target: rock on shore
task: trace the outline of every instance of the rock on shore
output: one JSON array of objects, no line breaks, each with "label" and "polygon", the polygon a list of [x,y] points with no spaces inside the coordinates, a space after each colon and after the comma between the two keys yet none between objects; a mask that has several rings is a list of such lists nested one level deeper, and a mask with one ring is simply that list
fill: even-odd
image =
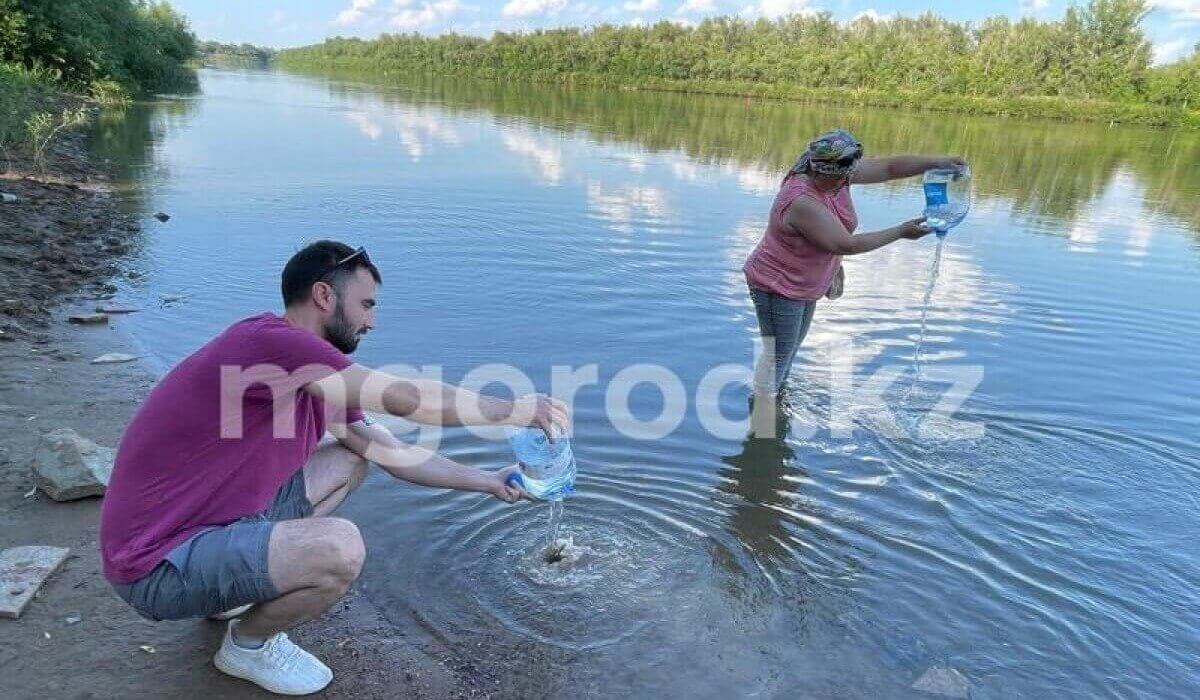
[{"label": "rock on shore", "polygon": [[44,435],[35,453],[32,467],[35,485],[56,501],[67,501],[102,495],[105,491],[112,471],[115,454],[112,449],[100,446],[82,437],[70,428],[61,428]]}]

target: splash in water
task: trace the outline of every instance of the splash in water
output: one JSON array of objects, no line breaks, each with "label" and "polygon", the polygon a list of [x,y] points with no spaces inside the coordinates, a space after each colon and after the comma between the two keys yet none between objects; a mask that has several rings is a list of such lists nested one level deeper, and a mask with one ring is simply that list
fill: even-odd
[{"label": "splash in water", "polygon": [[543,558],[546,563],[557,563],[563,559],[566,548],[572,544],[569,540],[559,540],[563,510],[563,502],[559,500],[549,502],[549,513],[548,536],[546,546],[543,552]]}]

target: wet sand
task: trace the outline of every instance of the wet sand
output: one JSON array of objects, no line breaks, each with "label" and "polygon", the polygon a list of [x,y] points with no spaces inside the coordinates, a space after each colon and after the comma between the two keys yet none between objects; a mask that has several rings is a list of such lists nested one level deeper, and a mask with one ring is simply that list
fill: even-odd
[{"label": "wet sand", "polygon": [[[67,426],[99,444],[115,447],[130,417],[155,381],[141,364],[92,365],[89,360],[107,352],[136,352],[117,315],[106,326],[76,326],[66,323],[67,314],[89,312],[113,291],[109,280],[121,272],[122,256],[139,244],[142,234],[136,221],[119,213],[102,175],[88,160],[78,133],[58,146],[49,177],[30,177],[30,165],[15,159],[0,177],[0,191],[17,194],[18,202],[0,203],[0,435],[0,549],[25,545],[69,546],[72,554],[62,569],[47,582],[19,620],[0,620],[0,696],[7,698],[63,697],[68,698],[215,698],[272,697],[248,683],[225,677],[210,664],[224,625],[204,620],[154,623],[141,619],[114,594],[103,578],[97,543],[100,498],[58,504],[42,494],[27,496],[32,487],[29,464],[41,433]],[[401,628],[388,621],[358,588],[325,615],[298,628],[291,636],[330,665],[336,679],[319,697],[478,697],[496,694],[494,681],[458,663],[417,625]]]}]

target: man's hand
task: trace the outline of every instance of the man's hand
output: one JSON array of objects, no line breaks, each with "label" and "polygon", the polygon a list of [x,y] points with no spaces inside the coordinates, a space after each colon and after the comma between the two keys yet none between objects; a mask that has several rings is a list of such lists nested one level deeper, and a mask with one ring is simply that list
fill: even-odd
[{"label": "man's hand", "polygon": [[515,464],[495,472],[491,472],[490,475],[494,483],[492,488],[489,492],[497,498],[510,504],[518,502],[523,495],[523,491],[519,488],[508,484],[507,481],[512,474],[519,473],[519,466]]},{"label": "man's hand", "polygon": [[570,417],[565,403],[557,399],[541,394],[532,394],[517,399],[513,404],[513,409],[506,423],[518,427],[540,427],[552,441],[568,433],[570,428]]}]

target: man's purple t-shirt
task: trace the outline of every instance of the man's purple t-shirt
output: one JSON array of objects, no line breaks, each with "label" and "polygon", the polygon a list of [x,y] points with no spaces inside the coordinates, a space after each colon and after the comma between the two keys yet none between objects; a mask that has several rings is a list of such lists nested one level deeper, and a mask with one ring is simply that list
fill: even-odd
[{"label": "man's purple t-shirt", "polygon": [[266,510],[283,484],[301,468],[325,433],[326,419],[350,423],[363,419],[362,412],[352,408],[343,415],[300,388],[350,366],[353,362],[324,339],[269,312],[237,322],[171,370],[153,390],[124,433],[102,507],[100,535],[105,577],[114,583],[131,583],[147,575],[173,548],[201,530],[230,523]]}]

